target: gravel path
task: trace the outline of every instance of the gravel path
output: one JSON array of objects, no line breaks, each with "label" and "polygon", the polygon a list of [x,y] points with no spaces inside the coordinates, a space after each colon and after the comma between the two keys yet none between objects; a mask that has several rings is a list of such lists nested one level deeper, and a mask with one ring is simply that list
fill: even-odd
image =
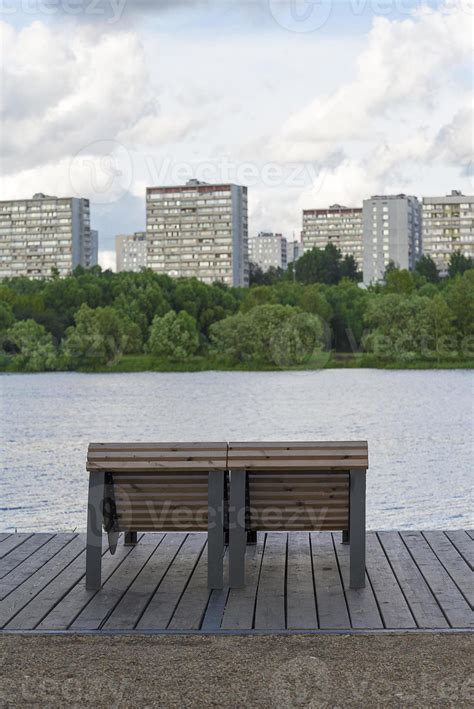
[{"label": "gravel path", "polygon": [[294,707],[421,707],[442,706],[459,708],[472,706],[474,682],[472,668],[473,644],[471,635],[407,634],[393,635],[260,636],[256,637],[218,636],[0,636],[0,707],[140,707],[256,707],[260,709]]}]

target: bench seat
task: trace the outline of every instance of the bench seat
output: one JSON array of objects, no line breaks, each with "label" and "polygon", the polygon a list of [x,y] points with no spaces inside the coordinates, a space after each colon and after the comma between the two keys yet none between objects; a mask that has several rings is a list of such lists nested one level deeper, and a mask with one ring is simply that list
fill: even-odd
[{"label": "bench seat", "polygon": [[[365,586],[365,477],[368,466],[368,445],[366,441],[311,441],[307,442],[229,442],[227,461],[231,481],[229,526],[230,536],[229,565],[232,586],[241,586],[245,584],[244,575],[245,533],[260,531],[342,531],[344,542],[350,542],[350,585],[355,588]],[[245,516],[241,511],[245,505]]]},{"label": "bench seat", "polygon": [[87,467],[90,477],[89,488],[86,584],[88,588],[100,588],[101,582],[102,526],[107,531],[110,552],[114,553],[119,535],[124,531],[126,543],[136,543],[137,532],[166,531],[208,531],[209,584],[210,588],[221,588],[223,584],[222,560],[224,545],[224,495],[226,480],[227,444],[223,442],[208,443],[91,443],[88,450]]}]

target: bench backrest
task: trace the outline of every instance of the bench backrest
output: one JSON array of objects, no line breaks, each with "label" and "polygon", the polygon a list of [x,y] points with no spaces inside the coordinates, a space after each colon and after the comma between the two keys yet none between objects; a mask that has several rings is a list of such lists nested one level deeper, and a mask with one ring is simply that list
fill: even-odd
[{"label": "bench backrest", "polygon": [[349,470],[366,470],[368,466],[368,447],[366,441],[350,442],[252,443],[232,442],[228,444],[228,469],[243,469],[247,471],[249,507],[248,524],[251,530],[347,530],[349,525]]},{"label": "bench backrest", "polygon": [[121,531],[181,531],[206,531],[208,522],[208,475],[211,470],[226,470],[227,443],[218,442],[214,443],[91,443],[88,450],[87,467],[90,473],[106,472],[107,495],[113,498],[116,514],[116,530]]}]

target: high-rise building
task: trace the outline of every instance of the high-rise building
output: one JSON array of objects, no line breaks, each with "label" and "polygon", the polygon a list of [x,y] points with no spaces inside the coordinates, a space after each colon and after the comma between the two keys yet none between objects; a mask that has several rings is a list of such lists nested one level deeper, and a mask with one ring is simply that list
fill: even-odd
[{"label": "high-rise building", "polygon": [[146,232],[135,232],[134,234],[128,235],[120,235],[116,236],[115,246],[116,254],[116,268],[117,272],[129,271],[130,272],[138,272],[147,266],[147,249]]},{"label": "high-rise building", "polygon": [[249,277],[248,266],[248,240],[247,187],[231,184],[210,184],[191,179],[186,185],[170,187],[148,187],[146,199],[147,245],[147,266],[155,271],[177,277],[195,277],[207,283],[218,281],[235,286],[247,286]]},{"label": "high-rise building", "polygon": [[303,255],[304,251],[304,246],[302,241],[295,240],[287,242],[287,264],[293,263],[299,259]]},{"label": "high-rise building", "polygon": [[89,246],[85,250],[84,259],[88,266],[89,267],[96,266],[98,263],[98,248],[99,236],[97,230],[90,229],[90,242]]},{"label": "high-rise building", "polygon": [[447,274],[450,257],[453,252],[460,251],[463,255],[474,258],[474,196],[465,196],[459,191],[453,190],[450,195],[443,197],[422,197],[422,245],[424,254],[431,257],[435,262],[442,276]]},{"label": "high-rise building", "polygon": [[416,196],[396,195],[373,196],[363,201],[363,279],[365,284],[381,281],[390,262],[394,263],[398,268],[412,270],[421,254],[421,206]]},{"label": "high-rise building", "polygon": [[287,267],[287,240],[280,234],[275,234],[272,232],[260,232],[257,236],[249,239],[249,261],[257,265],[265,272],[271,267],[285,270]]},{"label": "high-rise building", "polygon": [[76,266],[81,265],[87,268],[97,263],[97,241],[91,238],[89,200],[80,198],[60,198],[37,193],[30,199],[0,201],[0,278],[19,276],[27,276],[33,278],[51,277],[52,269],[56,269],[61,276],[67,276]]},{"label": "high-rise building", "polygon": [[362,253],[363,239],[362,216],[362,208],[350,208],[335,204],[326,209],[309,209],[303,210],[303,239],[305,250],[309,250],[315,247],[323,250],[328,243],[334,244],[340,250],[343,255],[353,255],[360,269],[362,265],[363,259]]}]

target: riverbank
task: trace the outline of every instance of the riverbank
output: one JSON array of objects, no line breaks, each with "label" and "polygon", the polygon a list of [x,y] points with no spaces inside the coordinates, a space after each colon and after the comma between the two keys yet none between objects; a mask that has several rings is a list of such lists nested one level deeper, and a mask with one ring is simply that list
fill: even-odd
[{"label": "riverbank", "polygon": [[[305,362],[296,366],[282,367],[266,363],[249,362],[231,365],[215,357],[195,356],[179,362],[146,354],[130,355],[123,355],[113,363],[92,368],[77,369],[78,372],[101,373],[178,372],[229,371],[315,371],[323,369],[364,369],[407,370],[443,370],[474,369],[474,358],[418,359],[395,359],[379,358],[374,355],[364,353],[360,354],[331,352],[323,352],[315,355]],[[22,370],[17,369],[13,357],[4,356],[0,361],[0,373],[21,373]]]},{"label": "riverbank", "polygon": [[441,705],[459,708],[470,706],[472,636],[428,634],[394,635],[384,636],[316,636],[216,637],[211,636],[151,637],[21,636],[0,636],[3,681],[0,691],[0,704],[7,706],[31,705],[57,707],[76,705],[79,697],[81,706],[106,707],[125,707],[133,705],[168,707],[248,706],[263,709],[313,706],[388,707]]}]

